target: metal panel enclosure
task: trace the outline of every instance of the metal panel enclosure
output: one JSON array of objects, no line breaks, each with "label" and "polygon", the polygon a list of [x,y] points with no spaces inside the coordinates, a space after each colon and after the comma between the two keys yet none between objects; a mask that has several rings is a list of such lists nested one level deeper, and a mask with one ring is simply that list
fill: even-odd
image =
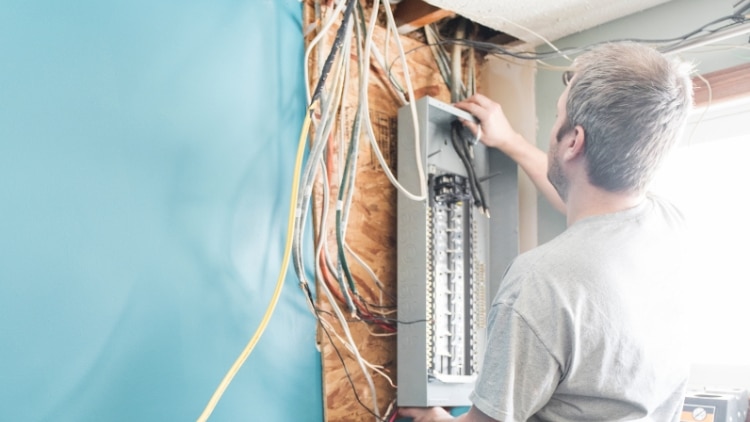
[{"label": "metal panel enclosure", "polygon": [[505,268],[518,252],[518,234],[517,166],[499,151],[491,151],[480,143],[473,147],[473,168],[493,215],[491,220],[476,207],[470,193],[470,175],[452,143],[451,124],[458,119],[474,119],[468,113],[429,97],[425,97],[415,102],[419,131],[419,148],[415,143],[413,116],[408,105],[399,110],[398,141],[398,173],[401,184],[410,192],[420,192],[416,160],[418,153],[422,161],[425,179],[428,183],[428,199],[414,202],[399,191],[397,210],[398,284],[398,402],[400,406],[461,406],[470,404],[468,397],[478,373],[484,351],[487,310],[496,291]]}]

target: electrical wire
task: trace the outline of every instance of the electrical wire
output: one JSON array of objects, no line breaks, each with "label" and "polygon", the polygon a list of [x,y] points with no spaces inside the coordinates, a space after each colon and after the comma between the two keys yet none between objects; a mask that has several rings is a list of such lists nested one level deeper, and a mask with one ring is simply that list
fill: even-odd
[{"label": "electrical wire", "polygon": [[[330,19],[327,20],[318,34],[310,42],[305,50],[304,59],[305,64],[309,63],[309,57],[311,52],[315,47],[326,35],[328,31],[333,25],[335,21],[333,18],[341,12],[345,6],[345,2],[341,1],[336,7],[333,12]],[[312,97],[309,86],[306,81],[309,81],[309,74],[307,65],[306,64],[303,70],[306,83],[306,96],[308,105],[312,103]]]},{"label": "electrical wire", "polygon": [[[358,148],[358,137],[360,125],[360,109],[358,109],[355,115],[352,132],[341,182],[340,186],[335,214],[335,228],[337,244],[339,249],[339,264],[345,276],[352,293],[357,294],[357,290],[344,252],[343,239],[345,235],[344,224],[342,225],[344,196],[347,192],[353,195],[354,183],[354,179],[357,173],[352,168],[354,162],[356,161]],[[353,303],[348,302],[350,312],[355,310]]]},{"label": "electrical wire", "polygon": [[345,9],[342,23],[338,30],[331,48],[331,51],[323,66],[319,80],[310,101],[311,104],[315,102],[317,98],[321,93],[325,84],[329,71],[334,59],[336,56],[344,41],[344,35],[349,28],[353,11],[354,0],[351,0]]},{"label": "electrical wire", "polygon": [[[333,265],[328,258],[328,254],[326,251],[326,239],[322,238],[319,257],[320,273],[319,279],[323,280],[327,286],[341,303],[346,304],[339,290],[333,289],[334,282],[333,277]],[[357,317],[362,321],[378,325],[385,330],[391,332],[395,332],[395,327],[390,323],[384,323],[376,317],[368,307],[366,302],[359,296],[353,296],[353,301],[356,306],[357,312]],[[327,203],[323,204],[324,215],[327,214]],[[327,196],[327,189],[324,189],[324,196]],[[338,286],[343,286],[340,282]],[[384,313],[377,312],[382,315]],[[343,285],[344,290],[346,285]]]},{"label": "electrical wire", "polygon": [[[351,335],[347,322],[337,304],[333,294],[327,283],[322,283],[320,286],[330,304],[344,331],[347,341],[351,346],[350,350],[358,363],[372,392],[373,402],[374,414],[379,419],[379,414],[377,406],[377,393],[372,378],[366,368],[366,362],[361,356]],[[322,248],[325,244],[325,238],[328,209],[328,194],[324,191],[324,196],[325,202],[323,205],[323,210],[320,221],[320,232],[319,239],[321,239],[315,249],[315,257],[321,256],[321,252]],[[321,266],[316,258],[316,273],[319,279],[323,279]],[[324,178],[324,190],[328,189],[328,183],[325,179],[326,175],[325,171],[321,172]],[[355,395],[357,394],[355,389]]]},{"label": "electrical wire", "polygon": [[388,422],[390,422],[394,421],[396,416],[398,412],[398,410],[396,406],[396,399],[393,399],[386,410],[385,415],[391,415],[387,417]]},{"label": "electrical wire", "polygon": [[[385,378],[391,384],[393,384],[390,378],[375,365],[371,364],[362,358],[356,350],[356,347],[353,341],[345,341],[318,315],[318,320],[342,363],[345,366],[343,358],[330,336],[329,330],[332,330],[336,336],[347,348],[357,360],[360,364],[370,368]],[[319,278],[327,280],[327,276],[322,274],[327,267],[320,262],[325,260],[321,253],[323,249],[324,241],[318,244],[316,253],[320,256],[319,263],[316,269],[319,274]],[[348,369],[345,368],[345,372],[354,391],[355,397],[360,405],[366,409],[379,420],[379,416],[363,403],[360,399],[353,381],[349,373]],[[348,332],[347,321],[341,320],[343,316],[337,306],[335,301],[331,301],[329,295],[329,301],[340,321],[339,321],[343,328]],[[327,207],[327,201],[325,200],[323,206],[323,217],[320,232],[325,233],[325,216],[328,212]],[[325,286],[321,286],[327,294],[334,292],[329,282]],[[366,378],[370,376],[364,368]],[[326,187],[328,183],[324,180]],[[374,388],[372,383],[370,387]],[[327,193],[325,193],[326,199],[327,197]]]},{"label": "electrical wire", "polygon": [[688,146],[692,144],[692,140],[696,130],[700,122],[702,122],[712,104],[713,95],[712,88],[710,83],[703,75],[697,74],[696,77],[700,79],[706,85],[707,91],[708,96],[706,105],[705,105],[701,114],[696,123],[693,127],[689,136],[688,137],[686,142]]},{"label": "electrical wire", "polygon": [[369,335],[375,337],[387,337],[396,336],[398,332],[392,331],[393,332],[379,333],[375,332],[368,327],[370,326],[366,326]]},{"label": "electrical wire", "polygon": [[376,285],[380,290],[380,305],[382,306],[383,299],[382,296],[384,294],[388,295],[390,299],[394,301],[396,300],[393,295],[386,291],[385,287],[378,277],[372,269],[358,254],[353,251],[347,243],[343,244],[349,253],[361,267],[365,270]]},{"label": "electrical wire", "polygon": [[[366,377],[370,386],[374,390],[374,385],[364,366],[371,368],[383,376],[391,382],[389,378],[377,368],[362,358],[356,348],[356,345],[352,342],[348,342],[340,337],[335,331],[320,315],[321,310],[316,308],[315,316],[328,337],[329,341],[334,348],[341,361],[354,392],[357,401],[372,414],[379,418],[378,414],[368,408],[359,398],[358,394],[342,356],[331,338],[329,331],[333,331],[337,338],[345,345],[352,355],[358,362]],[[347,321],[343,320],[342,315],[335,301],[330,301],[330,295],[333,290],[329,288],[331,284],[327,283],[322,287],[329,298],[330,304],[335,312],[335,317],[339,318],[339,322],[343,329],[348,332],[348,326]],[[320,273],[325,266],[318,265],[316,268],[320,279]],[[316,249],[316,254],[320,255],[322,243]],[[321,225],[321,233],[325,230],[324,225]],[[323,213],[328,213],[326,208]],[[321,255],[319,260],[324,260]]]},{"label": "electrical wire", "polygon": [[[478,50],[494,55],[512,57],[523,60],[544,60],[578,54],[582,53],[600,45],[617,42],[633,42],[675,48],[681,43],[688,41],[703,33],[711,34],[743,24],[748,20],[748,16],[732,14],[724,16],[713,20],[696,29],[676,37],[657,39],[633,38],[622,38],[606,40],[590,44],[583,47],[559,48],[551,44],[552,51],[545,52],[529,51],[522,51],[487,42],[467,39],[459,39],[441,38],[434,42],[430,42],[413,48],[407,51],[407,55],[423,48],[431,48],[436,45],[449,45],[458,44],[473,47]],[[725,22],[730,22],[725,25],[712,29],[708,27]],[[393,60],[387,68],[388,73],[396,60]]]},{"label": "electrical wire", "polygon": [[294,209],[295,200],[299,185],[299,179],[307,136],[311,121],[309,110],[305,115],[299,140],[295,162],[289,213],[286,242],[281,267],[271,300],[256,331],[222,380],[210,399],[197,421],[202,422],[206,421],[215,408],[226,389],[253,350],[266,328],[275,309],[279,299],[288,267],[291,251],[295,216]]},{"label": "electrical wire", "polygon": [[[398,181],[392,173],[383,156],[377,143],[370,118],[369,113],[364,113],[367,133],[371,142],[373,152],[375,152],[377,159],[390,182],[407,198],[417,201],[424,201],[427,197],[427,183],[423,166],[421,154],[416,153],[416,170],[418,174],[419,186],[420,195],[415,195],[405,189]],[[400,58],[404,67],[404,77],[407,89],[414,133],[415,151],[421,151],[421,146],[419,132],[419,126],[415,101],[414,90],[412,85],[407,63],[406,56],[391,9],[389,0],[384,0],[385,10],[389,29],[393,31]],[[370,50],[369,46],[372,42],[371,30],[366,41],[364,50],[365,60],[368,60]],[[361,103],[365,105],[369,102],[366,88],[360,95]],[[375,0],[373,4],[373,10],[377,10],[379,4],[379,0]],[[366,71],[362,79],[366,80],[368,74]],[[372,28],[374,28],[374,19]]]},{"label": "electrical wire", "polygon": [[[349,210],[351,206],[356,182],[356,173],[354,169],[358,155],[362,113],[367,111],[360,103],[355,113],[349,140],[342,178],[339,187],[335,218],[335,230],[338,249],[339,266],[347,281],[353,295],[359,295],[349,267],[344,247]],[[368,29],[363,25],[356,25],[354,35],[357,41],[357,57],[361,58],[358,62],[358,73],[360,77],[359,94],[367,90],[367,78],[369,66],[368,54],[363,52],[361,40],[363,35],[362,31]],[[358,6],[356,17],[362,21],[364,17],[364,11]],[[348,303],[350,312],[354,312],[354,303]],[[376,17],[377,13],[372,13],[372,17]]]},{"label": "electrical wire", "polygon": [[[326,145],[321,139],[326,139],[333,128],[333,115],[343,98],[345,83],[341,78],[347,74],[346,66],[348,54],[341,54],[339,61],[339,66],[336,67],[334,88],[334,92],[327,101],[321,101],[322,116],[317,129],[311,152],[302,177],[302,183],[303,187],[298,194],[297,201],[298,207],[293,248],[294,268],[301,285],[307,285],[302,257],[303,255],[301,250],[302,238],[305,228],[306,219],[308,215],[315,175]],[[344,52],[348,52],[350,39],[344,41]],[[348,292],[344,291],[345,297],[351,302]]]},{"label": "electrical wire", "polygon": [[571,59],[551,42],[547,38],[536,32],[527,27],[510,20],[501,16],[497,16],[502,20],[507,23],[529,33],[536,37],[552,48],[556,52],[561,56],[572,62],[572,59]]},{"label": "electrical wire", "polygon": [[[476,77],[477,73],[476,66],[476,56],[474,48],[470,46],[468,53],[468,80],[467,85],[465,91],[465,97],[469,97],[474,95],[477,91],[477,84]],[[478,127],[481,129],[481,126]]]},{"label": "electrical wire", "polygon": [[[336,316],[339,320],[347,340],[352,346],[352,351],[364,375],[373,395],[374,411],[371,412],[379,419],[380,418],[377,404],[377,399],[376,390],[372,378],[369,373],[365,368],[364,361],[359,352],[352,337],[346,320],[336,303],[331,292],[325,283],[320,285],[330,304]],[[352,381],[352,386],[355,391],[355,395],[359,403],[361,403],[355,390]],[[336,348],[337,353],[341,359],[343,365],[343,358]],[[319,267],[316,267],[316,272],[319,271]],[[318,249],[315,254],[319,253]]]},{"label": "electrical wire", "polygon": [[[381,376],[388,382],[391,387],[397,388],[390,377],[383,371],[384,366],[380,365],[375,365],[371,363],[364,359],[362,359],[362,362],[365,366]],[[355,354],[353,348],[356,347],[344,339],[340,336],[329,322],[321,318],[320,323],[325,325],[354,357]],[[390,336],[396,333],[389,333]]]},{"label": "electrical wire", "polygon": [[479,182],[473,165],[473,161],[468,143],[462,134],[464,128],[462,123],[458,120],[454,120],[451,124],[451,139],[453,147],[463,164],[466,171],[469,185],[474,201],[474,205],[477,206],[482,214],[489,218],[490,214],[483,190]]},{"label": "electrical wire", "polygon": [[[385,58],[387,58],[390,41],[389,40],[390,32],[385,30],[384,37],[384,52],[382,55],[375,43],[371,43],[370,47],[372,55],[383,72],[386,68]],[[403,94],[403,89],[399,83],[394,78],[388,78],[392,89],[399,99],[401,105],[406,105],[408,102]],[[360,14],[364,17],[364,11]],[[361,2],[359,6],[361,10]]]},{"label": "electrical wire", "polygon": [[424,32],[427,43],[430,45],[430,49],[439,71],[443,80],[446,84],[449,90],[452,91],[451,85],[452,81],[450,75],[450,66],[448,57],[446,52],[442,45],[438,44],[439,38],[438,32],[435,28],[435,24],[430,24],[424,27]]},{"label": "electrical wire", "polygon": [[[359,107],[354,122],[346,162],[337,204],[337,214],[336,218],[337,226],[337,240],[340,252],[339,255],[339,262],[348,282],[349,287],[356,295],[356,285],[347,263],[346,256],[343,252],[346,250],[344,239],[347,215],[351,202],[353,194],[354,179],[357,173],[352,170],[353,163],[357,155],[357,140],[358,138],[360,117],[362,113],[362,107]],[[368,67],[366,60],[364,64],[361,62],[363,57],[367,58],[369,55],[360,51],[358,42],[358,52],[357,57],[360,57],[360,73],[365,75],[361,80],[360,91],[360,95],[366,92],[366,74],[361,69]],[[371,46],[371,35],[373,31],[370,31],[367,36],[366,46]],[[354,307],[353,301],[347,298],[347,304],[352,311]],[[345,208],[342,210],[342,198],[344,192],[346,192]],[[361,33],[359,24],[357,25],[355,34]],[[342,286],[341,291],[346,295],[347,289]],[[360,106],[367,104],[367,101],[361,101]],[[359,16],[363,15],[360,11]],[[371,26],[375,23],[373,20]]]},{"label": "electrical wire", "polygon": [[344,370],[346,376],[351,386],[355,396],[356,401],[366,410],[379,421],[384,421],[380,416],[378,411],[374,411],[364,404],[360,398],[355,385],[344,360],[343,357],[338,349],[335,345],[327,329],[324,325],[321,325],[328,339],[340,361]]}]

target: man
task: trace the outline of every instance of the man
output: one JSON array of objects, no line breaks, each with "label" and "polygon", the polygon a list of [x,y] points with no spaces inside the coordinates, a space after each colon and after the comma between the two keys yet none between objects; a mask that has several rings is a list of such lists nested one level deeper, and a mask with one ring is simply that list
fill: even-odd
[{"label": "man", "polygon": [[[678,300],[682,217],[669,203],[645,193],[654,171],[681,134],[692,102],[692,89],[688,66],[667,58],[651,48],[632,43],[614,43],[595,48],[575,59],[573,76],[559,100],[547,156],[514,131],[499,106],[480,94],[455,105],[478,118],[483,130],[482,142],[504,152],[521,166],[542,193],[567,216],[567,229],[553,240],[519,256],[507,269],[489,313],[487,350],[468,413],[457,418],[462,421],[678,421],[687,380],[687,365],[680,352],[684,346]],[[408,408],[399,412],[419,422],[449,420],[453,417],[441,408],[422,409]],[[476,134],[476,125],[464,122]]]}]

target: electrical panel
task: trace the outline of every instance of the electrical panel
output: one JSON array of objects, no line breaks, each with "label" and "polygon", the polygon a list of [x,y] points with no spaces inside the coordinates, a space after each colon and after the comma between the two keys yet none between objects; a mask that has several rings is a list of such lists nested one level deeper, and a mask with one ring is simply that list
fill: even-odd
[{"label": "electrical panel", "polygon": [[[398,112],[398,177],[403,186],[411,192],[419,192],[420,180],[416,163],[417,153],[421,159],[427,187],[427,200],[415,201],[398,192],[397,227],[398,338],[397,342],[398,376],[398,405],[403,406],[461,406],[470,404],[468,397],[479,372],[484,350],[487,312],[505,267],[518,252],[517,227],[517,169],[513,162],[497,151],[488,149],[481,142],[462,150],[456,143],[472,144],[472,136],[457,120],[474,118],[468,113],[427,96],[415,102],[420,135],[418,150],[415,142],[412,110],[407,105]],[[492,218],[484,211],[483,205],[491,210]]]}]

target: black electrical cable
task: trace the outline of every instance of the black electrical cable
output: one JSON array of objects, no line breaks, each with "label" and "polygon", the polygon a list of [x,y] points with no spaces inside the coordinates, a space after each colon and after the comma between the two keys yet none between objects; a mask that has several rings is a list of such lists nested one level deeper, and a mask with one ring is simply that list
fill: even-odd
[{"label": "black electrical cable", "polygon": [[468,179],[475,205],[478,206],[483,214],[489,217],[489,209],[484,194],[483,190],[477,178],[470,154],[468,143],[462,135],[463,125],[460,121],[454,120],[451,124],[451,140],[455,150],[465,167]]},{"label": "black electrical cable", "polygon": [[475,182],[475,177],[472,164],[464,147],[465,145],[461,138],[457,134],[454,129],[451,138],[453,146],[455,150],[462,162],[467,172],[467,177],[474,204],[479,207],[482,213],[484,213],[484,206],[481,195],[477,188],[478,185]]},{"label": "black electrical cable", "polygon": [[[710,34],[747,22],[747,16],[739,14],[733,14],[721,17],[681,36],[671,38],[657,39],[624,38],[601,41],[581,47],[564,48],[559,50],[546,52],[512,51],[497,44],[467,39],[440,39],[435,42],[423,44],[406,51],[404,55],[408,55],[422,48],[457,44],[471,47],[489,54],[512,57],[523,60],[542,60],[555,58],[570,54],[579,54],[600,45],[617,42],[630,42],[667,45],[671,47],[677,47],[691,38],[703,32]],[[707,27],[726,21],[732,21],[732,23],[708,31]],[[393,80],[391,69],[398,59],[394,59],[385,70],[391,80]]]},{"label": "black electrical cable", "polygon": [[[406,56],[421,48],[455,44],[467,46],[491,54],[508,56],[524,60],[539,60],[555,58],[564,55],[581,53],[600,45],[617,42],[630,42],[652,44],[664,44],[675,43],[669,47],[675,47],[691,38],[704,32],[710,34],[746,22],[747,18],[740,14],[733,14],[724,16],[709,22],[696,29],[677,37],[658,39],[624,38],[601,41],[581,47],[562,48],[557,51],[540,52],[526,51],[512,51],[494,43],[465,39],[455,39],[443,38],[435,42],[421,45],[406,51]],[[706,29],[711,26],[726,21],[731,21],[731,23],[711,30]],[[397,59],[394,59],[386,71],[390,74],[393,65]]]},{"label": "black electrical cable", "polygon": [[345,34],[354,9],[354,4],[359,2],[357,0],[350,0],[345,9],[341,24],[337,31],[336,35],[329,54],[324,63],[319,80],[318,81],[310,102],[309,107],[311,107],[316,101],[321,94],[327,78],[330,72],[334,60],[343,43]]},{"label": "black electrical cable", "polygon": [[[366,305],[368,307],[379,309],[388,309],[388,310],[392,309],[396,309],[396,305],[380,305],[368,302],[363,301],[362,299],[362,303]],[[391,295],[386,292],[389,296],[391,298],[395,301],[397,301],[396,300],[395,296]]]},{"label": "black electrical cable", "polygon": [[[322,328],[340,361],[345,372],[345,374],[351,386],[356,399],[358,403],[374,417],[382,422],[386,422],[386,420],[377,415],[373,410],[364,404],[360,398],[351,376],[346,365],[343,357],[340,352],[338,348],[335,344],[330,334],[323,323],[319,323],[321,328]],[[322,312],[316,308],[316,314],[317,318],[320,319],[320,317],[317,313]]]},{"label": "black electrical cable", "polygon": [[[358,140],[355,135],[358,134],[361,117],[361,108],[357,108],[353,124],[352,133],[349,145],[341,183],[338,194],[338,205],[343,203],[344,192],[354,188],[350,184],[351,180],[348,173],[355,171],[352,168],[357,156],[355,152]],[[352,273],[351,273],[345,253],[343,228],[342,223],[343,216],[341,207],[337,206],[335,213],[336,241],[337,241],[339,264],[341,267],[350,289],[353,294],[358,294]],[[347,299],[347,304],[350,311],[355,311],[355,305]],[[346,292],[341,293],[347,297]]]},{"label": "black electrical cable", "polygon": [[415,324],[422,323],[430,322],[432,320],[425,319],[421,319],[409,321],[404,321],[396,319],[392,319],[388,318],[387,320],[397,324],[407,325],[411,325]]}]

